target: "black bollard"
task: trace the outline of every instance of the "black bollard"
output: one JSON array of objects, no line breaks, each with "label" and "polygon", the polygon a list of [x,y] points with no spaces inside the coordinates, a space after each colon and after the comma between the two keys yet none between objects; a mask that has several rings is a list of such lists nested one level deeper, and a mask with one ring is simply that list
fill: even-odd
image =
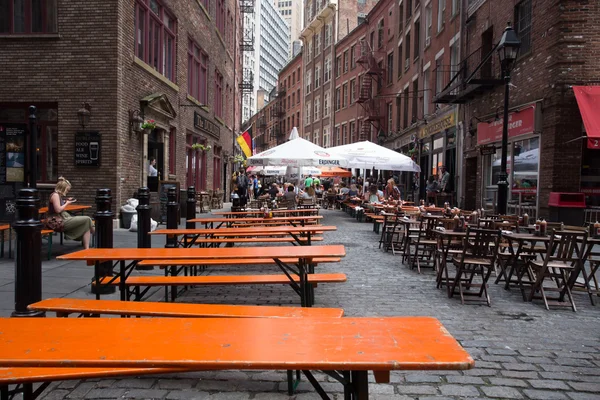
[{"label": "black bollard", "polygon": [[[114,214],[111,209],[112,201],[111,189],[106,188],[104,189],[98,189],[96,193],[96,206],[97,210],[94,215],[95,223],[95,240],[96,248],[113,248],[113,222]],[[112,263],[107,261],[106,263],[99,264],[96,274],[98,278],[113,276]],[[92,293],[97,294],[108,294],[115,293],[116,289],[114,286],[104,285],[92,285]]]},{"label": "black bollard", "polygon": [[17,219],[13,226],[16,232],[15,284],[15,310],[12,314],[13,317],[44,317],[45,313],[41,311],[30,311],[27,307],[31,304],[41,301],[42,297],[41,241],[42,224],[39,219],[39,212],[40,202],[37,189],[28,188],[20,190],[16,201],[17,213]]},{"label": "black bollard", "polygon": [[[151,208],[149,204],[150,198],[149,188],[144,187],[138,189],[138,197],[139,203],[136,209],[138,218],[137,245],[138,248],[151,248],[151,237],[149,233],[151,229]],[[141,270],[149,270],[153,269],[153,266],[136,266],[136,269]]]},{"label": "black bollard", "polygon": [[[179,224],[178,217],[179,208],[179,204],[177,200],[177,193],[175,187],[169,187],[167,194],[167,224],[166,222],[167,229],[177,229]],[[174,248],[178,247],[177,239],[177,235],[167,235],[165,248]]]},{"label": "black bollard", "polygon": [[186,229],[195,229],[197,225],[193,222],[188,222],[192,219],[196,219],[196,194],[194,185],[187,188],[187,201],[186,206],[187,204],[186,217]]}]

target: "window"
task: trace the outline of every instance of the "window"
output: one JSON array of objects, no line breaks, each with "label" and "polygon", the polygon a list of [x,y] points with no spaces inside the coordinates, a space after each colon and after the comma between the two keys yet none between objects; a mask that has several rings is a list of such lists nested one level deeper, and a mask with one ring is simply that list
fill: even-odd
[{"label": "window", "polygon": [[442,59],[440,56],[440,58],[436,60],[436,70],[435,68],[436,74],[436,95],[440,93],[443,89],[444,87],[443,78],[443,74]]},{"label": "window", "polygon": [[292,75],[292,85],[295,85],[295,80],[296,76],[295,75],[295,70]]},{"label": "window", "polygon": [[188,93],[202,104],[208,104],[208,88],[207,84],[208,80],[207,71],[208,57],[195,42],[190,39],[188,42]]},{"label": "window", "polygon": [[135,7],[135,55],[170,80],[175,82],[175,64],[176,60],[175,49],[175,20],[161,4],[158,0],[136,0]]},{"label": "window", "polygon": [[400,79],[403,73],[403,47],[401,42],[398,47],[398,75],[397,73],[398,79]]},{"label": "window", "polygon": [[337,87],[335,91],[335,111],[338,111],[341,107],[341,88],[339,87]]},{"label": "window", "polygon": [[348,50],[345,50],[343,54],[343,72],[346,73],[348,72],[349,64],[348,55],[349,57]]},{"label": "window", "polygon": [[310,93],[311,91],[311,82],[312,76],[311,71],[307,71],[306,74],[306,94]]},{"label": "window", "polygon": [[393,52],[388,54],[387,59],[387,84],[392,84],[394,75],[393,74],[394,59],[393,58]]},{"label": "window", "polygon": [[419,94],[418,85],[418,79],[413,82],[413,89],[412,100],[413,101],[412,108],[412,114],[411,123],[413,123],[417,122],[418,118],[418,92]]},{"label": "window", "polygon": [[446,7],[446,0],[438,0],[438,12],[437,27],[437,31],[438,33],[442,31],[444,27],[444,15]]},{"label": "window", "polygon": [[383,47],[384,41],[384,19],[382,18],[378,23],[378,44],[377,48],[379,49],[379,48]]},{"label": "window", "polygon": [[348,144],[348,126],[347,124],[343,124],[342,127],[342,144]]},{"label": "window", "polygon": [[341,145],[341,141],[340,128],[341,127],[337,126],[334,129],[334,138],[336,146],[337,146]]},{"label": "window", "polygon": [[521,41],[520,54],[527,54],[531,49],[531,35],[532,13],[532,9],[531,0],[522,0],[515,8],[515,30],[518,36]]},{"label": "window", "polygon": [[315,68],[315,79],[314,81],[315,83],[314,86],[316,90],[320,85],[321,81],[321,66],[319,63]]},{"label": "window", "polygon": [[314,121],[316,122],[320,120],[320,99],[318,96],[315,100],[314,107]]},{"label": "window", "polygon": [[412,0],[407,0],[406,3],[406,14],[407,18],[411,16],[412,14]]},{"label": "window", "polygon": [[2,0],[0,3],[0,34],[50,34],[58,32],[57,13],[57,0]]},{"label": "window", "polygon": [[403,99],[404,102],[403,107],[403,128],[407,128],[408,126],[409,106],[409,91],[408,86],[405,90],[404,88]]},{"label": "window", "polygon": [[350,66],[351,70],[355,68],[356,66],[356,54],[355,49],[356,51],[356,46],[354,45],[352,45],[350,51]]},{"label": "window", "polygon": [[397,20],[398,26],[398,33],[401,33],[403,29],[404,19],[404,15],[403,10],[404,4],[401,2],[398,6],[398,22]]},{"label": "window", "polygon": [[325,25],[325,30],[324,32],[325,36],[324,43],[324,48],[327,48],[331,43],[332,31],[332,27],[331,22],[330,22]]},{"label": "window", "polygon": [[428,69],[424,71],[423,76],[423,115],[425,116],[429,114],[430,112],[429,108],[430,108],[431,97],[430,88],[430,83],[431,75],[429,67]]},{"label": "window", "polygon": [[348,83],[344,83],[342,86],[342,108],[344,108],[348,105],[347,100],[348,102]]},{"label": "window", "polygon": [[318,130],[314,132],[313,138],[313,142],[314,144],[319,145],[319,132]]},{"label": "window", "polygon": [[353,143],[358,141],[356,137],[356,123],[357,122],[353,121],[349,123],[350,137],[350,142]]},{"label": "window", "polygon": [[225,0],[217,0],[216,3],[216,26],[219,31],[224,37],[225,33]]},{"label": "window", "polygon": [[420,52],[420,23],[420,19],[419,19],[415,21],[414,26],[414,59],[417,60],[419,56]]},{"label": "window", "polygon": [[311,122],[312,109],[310,100],[306,104],[305,121],[305,125],[309,125]]},{"label": "window", "polygon": [[408,69],[410,65],[410,52],[411,36],[410,31],[406,36],[405,40],[406,46],[405,53],[406,51],[405,58],[405,63],[404,67],[405,71],[408,70]]},{"label": "window", "polygon": [[369,38],[370,49],[373,50],[374,48],[374,41],[375,33],[374,31],[370,33],[370,40]]},{"label": "window", "polygon": [[425,45],[426,49],[430,44],[432,31],[432,8],[431,1],[427,6],[425,12],[425,22],[426,26],[425,33]]},{"label": "window", "polygon": [[357,80],[353,79],[351,80],[350,81],[350,105],[353,104],[356,98],[356,81]]},{"label": "window", "polygon": [[321,36],[320,32],[318,33],[316,33],[314,37],[315,45],[314,52],[315,50],[315,56],[319,54],[320,53],[321,43]]},{"label": "window", "polygon": [[169,173],[171,174],[175,174],[176,172],[176,162],[177,158],[176,145],[176,128],[172,127],[170,128],[169,137]]},{"label": "window", "polygon": [[308,61],[309,60],[310,60],[312,56],[313,52],[313,41],[311,40],[309,40],[308,45],[308,50],[306,56]]},{"label": "window", "polygon": [[295,105],[296,104],[295,93],[294,91],[292,94],[292,105]]},{"label": "window", "polygon": [[325,59],[324,66],[324,80],[325,84],[327,81],[328,83],[331,78],[331,56],[329,56]]},{"label": "window", "polygon": [[218,117],[223,118],[223,77],[218,70],[215,70],[215,92],[214,107],[215,115]]},{"label": "window", "polygon": [[324,107],[323,116],[325,117],[329,116],[329,111],[330,97],[330,93],[331,92],[327,91],[324,96]]},{"label": "window", "polygon": [[460,41],[455,41],[450,48],[450,78],[448,81],[449,83],[459,71],[460,65],[459,42]]},{"label": "window", "polygon": [[393,128],[393,104],[394,103],[391,102],[387,103],[387,128],[388,132],[392,132]]},{"label": "window", "polygon": [[324,127],[323,130],[323,140],[322,147],[326,148],[331,146],[329,133],[329,129],[328,127]]},{"label": "window", "polygon": [[458,14],[459,10],[459,0],[452,0],[451,11],[451,15],[452,17]]},{"label": "window", "polygon": [[342,68],[341,61],[341,56],[338,56],[336,59],[336,78],[340,77],[341,75]]}]

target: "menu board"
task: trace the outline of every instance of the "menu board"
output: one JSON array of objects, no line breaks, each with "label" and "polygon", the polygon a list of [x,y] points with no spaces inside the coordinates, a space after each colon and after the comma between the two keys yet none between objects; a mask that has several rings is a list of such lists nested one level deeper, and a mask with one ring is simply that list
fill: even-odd
[{"label": "menu board", "polygon": [[16,197],[20,189],[24,187],[25,171],[25,139],[27,128],[27,124],[0,124],[0,221],[13,221],[16,215]]},{"label": "menu board", "polygon": [[169,188],[173,187],[176,189],[177,199],[178,204],[179,202],[180,184],[176,181],[159,181],[159,188],[158,193],[159,191],[160,207],[160,219],[159,223],[166,223],[167,219],[167,212],[168,192]]},{"label": "menu board", "polygon": [[101,134],[98,132],[76,132],[75,139],[75,152],[74,157],[76,166],[85,166],[96,167],[100,166],[101,144]]}]

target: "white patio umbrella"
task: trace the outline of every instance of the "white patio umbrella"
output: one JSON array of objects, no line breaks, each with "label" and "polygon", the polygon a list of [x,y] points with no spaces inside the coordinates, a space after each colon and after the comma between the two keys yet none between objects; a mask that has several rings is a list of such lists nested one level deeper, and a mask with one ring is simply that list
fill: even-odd
[{"label": "white patio umbrella", "polygon": [[358,168],[400,171],[421,172],[419,165],[414,162],[411,158],[392,150],[368,141],[364,141],[345,145],[328,148],[327,150],[336,156],[342,157],[348,160],[347,166],[350,168]]},{"label": "white patio umbrella", "polygon": [[339,166],[344,167],[348,164],[345,157],[338,155],[333,155],[330,151],[299,137],[292,140],[248,158],[246,163],[250,166],[274,166],[297,167]]},{"label": "white patio umbrella", "polygon": [[298,138],[299,136],[298,132],[297,127],[293,127],[293,128],[290,134],[289,139],[290,140],[292,140]]},{"label": "white patio umbrella", "polygon": [[[267,167],[259,166],[252,166],[247,168],[247,172],[265,176],[286,176],[287,172],[286,171],[288,167],[282,166],[265,166]],[[310,174],[314,176],[319,175],[323,172],[319,169],[314,167],[300,167],[300,174],[306,176]]]}]

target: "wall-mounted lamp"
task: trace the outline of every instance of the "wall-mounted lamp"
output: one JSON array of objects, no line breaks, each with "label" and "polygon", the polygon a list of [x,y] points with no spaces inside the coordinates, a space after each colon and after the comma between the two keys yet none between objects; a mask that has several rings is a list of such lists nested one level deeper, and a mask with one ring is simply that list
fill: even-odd
[{"label": "wall-mounted lamp", "polygon": [[83,129],[85,130],[85,126],[89,124],[91,117],[91,107],[89,103],[85,102],[83,103],[82,104],[82,108],[77,111],[78,120]]},{"label": "wall-mounted lamp", "polygon": [[138,110],[131,110],[131,109],[128,111],[129,115],[129,119],[130,131],[132,131],[138,134],[143,131],[142,130],[142,125],[144,121],[142,112]]}]

